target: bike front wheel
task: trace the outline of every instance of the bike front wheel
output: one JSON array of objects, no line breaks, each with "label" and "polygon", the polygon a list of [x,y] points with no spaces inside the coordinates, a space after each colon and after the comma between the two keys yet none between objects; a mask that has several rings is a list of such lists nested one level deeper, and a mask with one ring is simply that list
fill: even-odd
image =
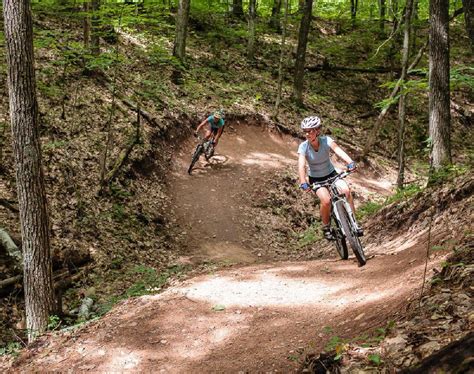
[{"label": "bike front wheel", "polygon": [[193,168],[195,164],[198,160],[200,156],[203,151],[203,146],[202,144],[198,144],[193,154],[192,159],[190,165],[188,169],[188,174],[191,174]]},{"label": "bike front wheel", "polygon": [[353,227],[352,222],[349,217],[349,214],[343,202],[341,200],[336,206],[342,229],[359,263],[359,266],[364,266],[366,263],[366,259],[362,245],[358,236],[357,235],[355,227]]},{"label": "bike front wheel", "polygon": [[340,223],[334,215],[333,218],[336,227],[333,230],[333,235],[335,239],[335,243],[337,251],[342,260],[347,260],[348,258],[348,250],[346,241],[341,229],[341,225]]}]

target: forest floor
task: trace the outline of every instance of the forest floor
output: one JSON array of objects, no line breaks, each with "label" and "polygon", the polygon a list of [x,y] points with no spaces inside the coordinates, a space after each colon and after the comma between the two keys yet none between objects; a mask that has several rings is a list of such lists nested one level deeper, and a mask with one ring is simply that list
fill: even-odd
[{"label": "forest floor", "polygon": [[[278,180],[276,174],[296,170],[296,140],[259,127],[242,125],[228,127],[211,162],[201,161],[191,176],[186,174],[189,158],[195,143],[187,140],[175,155],[177,159],[169,176],[169,192],[172,197],[171,212],[175,228],[180,230],[181,255],[178,264],[201,264],[206,271],[173,284],[162,293],[123,300],[103,317],[74,329],[48,334],[24,351],[18,359],[0,361],[0,368],[11,371],[41,371],[65,370],[103,372],[128,371],[181,372],[287,372],[300,370],[306,354],[323,350],[329,342],[345,341],[375,334],[376,329],[403,317],[410,303],[418,299],[423,282],[428,234],[426,229],[392,231],[390,240],[380,241],[381,230],[372,236],[370,226],[365,227],[367,234],[363,240],[369,260],[366,266],[360,268],[352,255],[348,261],[339,260],[334,249],[326,243],[315,242],[307,256],[315,260],[296,261],[301,255],[296,252],[284,254],[285,261],[276,262],[279,247],[270,238],[279,222],[263,221],[256,211],[258,196],[267,195]],[[357,196],[362,199],[368,194],[389,195],[393,180],[389,173],[378,180],[362,168],[350,179]],[[441,250],[431,255],[428,264],[428,275],[444,260],[449,251]],[[441,231],[436,231],[431,241],[443,235]],[[423,352],[424,357],[433,351],[434,347]],[[308,203],[310,197],[300,198]]]}]

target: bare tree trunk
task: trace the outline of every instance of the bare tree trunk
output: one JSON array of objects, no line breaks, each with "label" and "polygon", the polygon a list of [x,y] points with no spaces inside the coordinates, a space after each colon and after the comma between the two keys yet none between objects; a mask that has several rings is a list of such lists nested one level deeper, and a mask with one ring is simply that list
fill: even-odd
[{"label": "bare tree trunk", "polygon": [[[405,155],[405,129],[406,117],[405,119],[406,93],[402,92],[399,101],[399,123],[398,168],[397,187],[402,190],[404,183]],[[400,81],[404,82],[407,77],[408,65],[408,60],[410,52],[410,41],[412,28],[411,27],[411,23],[413,11],[414,0],[407,0],[406,6],[404,28],[404,37],[402,53],[402,71]]]},{"label": "bare tree trunk", "polygon": [[307,44],[308,37],[312,15],[313,0],[306,0],[305,5],[304,12],[301,21],[299,30],[298,43],[296,54],[295,69],[294,91],[293,95],[295,101],[297,105],[302,105],[303,103],[302,97],[304,77],[305,59]]},{"label": "bare tree trunk", "polygon": [[247,52],[249,60],[254,60],[255,48],[256,34],[255,30],[256,8],[256,0],[249,0],[249,18],[248,22],[249,32],[248,47]]},{"label": "bare tree trunk", "polygon": [[243,4],[242,0],[233,0],[232,13],[233,16],[237,18],[241,18],[241,20],[244,16],[243,8]]},{"label": "bare tree trunk", "polygon": [[356,19],[358,7],[358,0],[351,0],[351,17],[352,27],[354,28],[356,23]]},{"label": "bare tree trunk", "polygon": [[90,10],[90,3],[86,0],[83,5],[83,9],[85,14],[84,16],[83,23],[83,30],[84,46],[85,50],[89,50],[90,46],[90,37],[91,31],[90,33],[91,28],[91,24],[89,12]]},{"label": "bare tree trunk", "polygon": [[99,14],[100,6],[100,0],[92,0],[91,3],[92,16],[91,21],[91,53],[96,56],[100,54],[100,18]]},{"label": "bare tree trunk", "polygon": [[281,7],[282,1],[280,0],[274,0],[273,3],[271,16],[269,24],[274,29],[279,33],[281,32],[280,17]]},{"label": "bare tree trunk", "polygon": [[187,35],[188,24],[189,20],[190,4],[190,0],[179,0],[179,5],[177,17],[176,22],[176,30],[174,46],[173,51],[173,56],[178,57],[183,63],[185,59],[185,51]]},{"label": "bare tree trunk", "polygon": [[278,73],[278,83],[277,96],[275,106],[275,117],[277,117],[279,112],[279,107],[281,100],[282,93],[283,73],[283,64],[285,55],[286,45],[286,37],[288,18],[289,8],[288,0],[284,0],[284,20],[282,33],[281,48],[279,64]]},{"label": "bare tree trunk", "polygon": [[379,25],[381,34],[384,35],[385,33],[385,24],[386,8],[386,4],[385,0],[379,0],[379,10],[380,20]]},{"label": "bare tree trunk", "polygon": [[31,13],[29,0],[4,0],[3,5],[7,51],[9,102],[13,144],[16,167],[17,190],[19,204],[24,264],[24,283],[26,316],[29,342],[33,341],[36,336],[46,330],[50,313],[54,310],[54,295],[52,283],[52,264],[50,250],[49,221],[41,157],[41,151],[38,130],[38,106],[36,94],[33,45],[33,33]]},{"label": "bare tree trunk", "polygon": [[474,0],[462,0],[465,18],[465,27],[471,43],[471,48],[474,49]]},{"label": "bare tree trunk", "polygon": [[432,167],[436,170],[446,165],[451,163],[450,134],[450,78],[449,74],[450,70],[449,55],[449,0],[430,0],[430,29],[429,33],[430,37],[429,66],[429,129],[432,146],[431,159]]}]

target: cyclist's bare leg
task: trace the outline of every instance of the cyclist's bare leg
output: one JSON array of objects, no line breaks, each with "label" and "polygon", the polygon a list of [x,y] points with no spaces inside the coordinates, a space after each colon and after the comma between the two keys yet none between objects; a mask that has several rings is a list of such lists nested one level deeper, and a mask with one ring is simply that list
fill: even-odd
[{"label": "cyclist's bare leg", "polygon": [[330,218],[331,204],[329,191],[325,188],[321,188],[316,191],[316,193],[320,201],[320,213],[322,222],[324,226],[328,226],[330,222]]},{"label": "cyclist's bare leg", "polygon": [[351,191],[348,185],[345,181],[341,180],[338,180],[336,183],[337,187],[340,192],[344,193],[349,203],[353,213],[355,214],[355,208],[353,199]]},{"label": "cyclist's bare leg", "polygon": [[212,131],[210,127],[206,129],[205,132],[204,139],[207,140],[211,137],[212,133]]}]

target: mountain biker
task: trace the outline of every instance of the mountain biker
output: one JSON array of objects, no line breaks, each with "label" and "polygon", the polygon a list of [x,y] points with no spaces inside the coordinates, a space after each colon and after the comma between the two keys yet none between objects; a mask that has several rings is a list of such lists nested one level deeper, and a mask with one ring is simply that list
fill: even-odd
[{"label": "mountain biker", "polygon": [[225,122],[224,121],[224,114],[222,110],[218,110],[209,116],[199,124],[194,133],[196,137],[200,129],[207,125],[208,125],[205,130],[205,137],[204,135],[205,140],[208,140],[212,134],[216,134],[213,143],[215,149],[221,136],[223,132]]},{"label": "mountain biker", "polygon": [[[307,140],[300,144],[298,150],[298,171],[300,183],[299,187],[306,192],[312,191],[310,184],[323,182],[338,174],[329,158],[331,150],[341,159],[347,164],[347,171],[356,171],[356,164],[347,153],[340,148],[331,137],[321,135],[322,126],[320,118],[316,116],[312,116],[304,119],[301,123],[301,127],[305,135]],[[322,221],[324,237],[328,240],[334,240],[330,227],[330,220],[331,204],[329,192],[327,188],[321,188],[315,191],[320,201],[320,213]],[[345,181],[341,179],[336,182],[338,189],[345,194],[354,214],[355,210],[351,190]],[[357,231],[358,236],[363,236],[363,230],[359,227]]]}]

